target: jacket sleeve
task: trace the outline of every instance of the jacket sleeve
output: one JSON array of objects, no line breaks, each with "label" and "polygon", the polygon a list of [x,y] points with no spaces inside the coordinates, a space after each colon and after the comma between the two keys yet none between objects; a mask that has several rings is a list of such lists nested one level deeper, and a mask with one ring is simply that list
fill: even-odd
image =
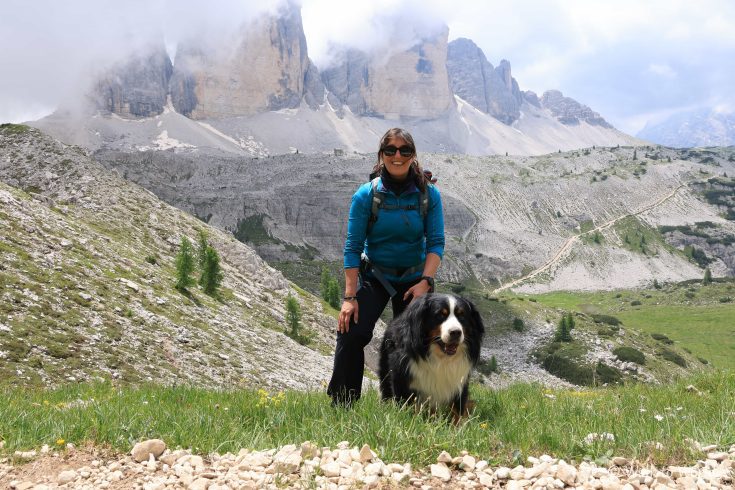
[{"label": "jacket sleeve", "polygon": [[445,245],[444,221],[443,216],[443,208],[440,193],[436,187],[432,185],[429,189],[429,207],[426,219],[426,252],[436,254],[442,259]]},{"label": "jacket sleeve", "polygon": [[353,196],[350,208],[347,230],[347,235],[344,248],[344,268],[346,269],[359,267],[361,253],[363,252],[367,231],[368,220],[370,215],[370,194],[371,186],[369,182],[360,186]]}]

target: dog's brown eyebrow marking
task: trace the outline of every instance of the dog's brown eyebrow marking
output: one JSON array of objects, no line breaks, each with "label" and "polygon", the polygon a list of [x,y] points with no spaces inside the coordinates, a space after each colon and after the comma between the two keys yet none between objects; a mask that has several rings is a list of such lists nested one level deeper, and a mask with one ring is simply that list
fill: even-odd
[{"label": "dog's brown eyebrow marking", "polygon": [[442,315],[447,316],[449,313],[448,309],[446,308],[442,308],[440,312]]},{"label": "dog's brown eyebrow marking", "polygon": [[455,314],[459,315],[463,315],[464,314],[464,310],[460,307],[456,307],[458,308],[455,308]]}]

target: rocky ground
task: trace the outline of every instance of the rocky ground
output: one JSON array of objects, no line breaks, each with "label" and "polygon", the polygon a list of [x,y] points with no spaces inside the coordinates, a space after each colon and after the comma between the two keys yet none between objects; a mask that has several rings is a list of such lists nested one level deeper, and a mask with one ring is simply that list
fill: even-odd
[{"label": "rocky ground", "polygon": [[185,450],[169,450],[162,440],[148,440],[135,445],[130,454],[122,455],[92,447],[79,449],[71,447],[58,453],[45,447],[39,452],[16,453],[13,458],[0,460],[0,486],[14,490],[91,489],[128,489],[155,490],[178,489],[205,490],[303,488],[344,489],[353,488],[420,488],[424,490],[447,488],[561,489],[566,488],[611,490],[716,489],[733,488],[735,461],[735,444],[726,451],[718,451],[716,446],[699,447],[702,457],[694,465],[686,467],[674,466],[659,467],[643,462],[614,456],[606,467],[584,462],[577,464],[544,455],[528,458],[525,465],[492,467],[485,459],[465,453],[452,456],[446,452],[437,455],[436,463],[424,468],[412,468],[410,464],[382,461],[368,445],[350,447],[349,442],[342,442],[335,448],[317,447],[309,442],[263,451],[243,449],[236,454],[197,455]]}]

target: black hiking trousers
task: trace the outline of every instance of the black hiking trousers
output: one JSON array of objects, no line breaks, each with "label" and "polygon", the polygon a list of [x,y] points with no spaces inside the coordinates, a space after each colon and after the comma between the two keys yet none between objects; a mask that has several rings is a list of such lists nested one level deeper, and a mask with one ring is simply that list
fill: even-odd
[{"label": "black hiking trousers", "polygon": [[[326,392],[332,399],[332,405],[341,405],[349,407],[360,398],[365,361],[364,352],[364,347],[371,341],[375,324],[391,299],[387,291],[379,281],[372,277],[365,277],[361,275],[361,286],[357,293],[359,323],[354,323],[354,317],[350,319],[349,331],[345,333],[337,332],[337,337],[333,371],[331,379]],[[390,283],[397,292],[392,299],[393,318],[399,316],[405,309],[411,301],[411,297],[404,301],[403,297],[406,291],[421,280],[420,278],[413,281],[402,283]]]}]

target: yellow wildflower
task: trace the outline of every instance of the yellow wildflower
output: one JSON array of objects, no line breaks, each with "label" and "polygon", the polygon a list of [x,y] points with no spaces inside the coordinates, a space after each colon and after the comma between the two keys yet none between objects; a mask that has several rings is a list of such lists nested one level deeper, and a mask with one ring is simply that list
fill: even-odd
[{"label": "yellow wildflower", "polygon": [[66,441],[62,438],[59,438],[56,442],[56,443],[58,446],[62,446],[64,445]]},{"label": "yellow wildflower", "polygon": [[480,426],[482,429],[486,429],[488,428],[488,424],[484,422],[480,424]]}]

